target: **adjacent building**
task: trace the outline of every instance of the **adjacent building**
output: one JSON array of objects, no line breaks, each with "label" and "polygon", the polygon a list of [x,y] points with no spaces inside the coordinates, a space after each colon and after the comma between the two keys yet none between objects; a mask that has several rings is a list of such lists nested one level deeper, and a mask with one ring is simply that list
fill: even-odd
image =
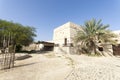
[{"label": "adjacent building", "polygon": [[113,45],[113,54],[116,55],[120,55],[120,30],[115,30],[117,31],[113,31],[113,34],[114,32],[117,36],[117,38],[114,38],[115,42],[116,40],[118,45],[117,46]]},{"label": "adjacent building", "polygon": [[35,43],[36,42],[29,44],[31,45],[25,46],[23,46],[22,49],[24,51],[35,51],[33,52],[39,51],[37,52],[42,51],[53,51],[54,45],[54,43],[50,42],[42,41],[37,42]]},{"label": "adjacent building", "polygon": [[118,37],[114,39],[116,40],[119,45],[120,43],[120,30],[117,30],[112,32],[115,33],[117,36]]}]

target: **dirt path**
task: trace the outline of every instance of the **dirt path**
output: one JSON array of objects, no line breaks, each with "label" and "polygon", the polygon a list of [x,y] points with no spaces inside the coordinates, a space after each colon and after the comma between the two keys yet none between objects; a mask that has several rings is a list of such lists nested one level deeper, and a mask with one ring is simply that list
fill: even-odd
[{"label": "dirt path", "polygon": [[[32,54],[33,57],[31,58],[19,61],[16,61],[16,67],[10,70],[8,70],[5,72],[1,71],[0,74],[0,80],[120,80],[120,58],[110,57],[90,57],[82,55],[80,56],[76,55],[62,56],[58,56],[48,55],[49,53],[47,55],[45,54]],[[74,67],[71,67],[71,62]]]},{"label": "dirt path", "polygon": [[[76,60],[76,65],[72,72],[70,73],[66,79],[67,80],[120,80],[120,58],[106,57],[108,58],[104,57],[95,57],[81,56],[77,57],[79,56],[72,56],[72,60],[73,58],[75,62]],[[77,59],[79,58],[80,60]]]},{"label": "dirt path", "polygon": [[31,55],[34,57],[25,60],[17,61],[16,62],[16,67],[10,70],[8,70],[5,72],[2,71],[0,74],[0,80],[49,80],[47,79],[52,80],[64,80],[64,79],[69,72],[70,70],[70,68],[71,67],[67,66],[67,62],[62,58],[58,57],[55,57],[49,58],[41,54],[34,54],[36,55]]}]

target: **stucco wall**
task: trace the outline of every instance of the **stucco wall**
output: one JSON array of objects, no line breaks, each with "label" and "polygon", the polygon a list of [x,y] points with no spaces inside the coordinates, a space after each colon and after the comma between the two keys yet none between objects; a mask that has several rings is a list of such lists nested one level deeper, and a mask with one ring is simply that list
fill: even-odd
[{"label": "stucco wall", "polygon": [[55,44],[63,45],[64,43],[64,39],[67,38],[67,42],[71,41],[70,40],[70,29],[69,25],[71,24],[67,23],[63,25],[58,27],[59,28],[54,29],[54,33],[53,40]]},{"label": "stucco wall", "polygon": [[71,22],[69,22],[63,25],[58,27],[59,28],[54,29],[54,33],[53,38],[54,43],[58,44],[56,43],[60,44],[64,44],[64,39],[67,38],[67,42],[69,43],[73,43],[73,39],[77,32],[77,31],[81,30],[80,26],[75,24]]},{"label": "stucco wall", "polygon": [[117,36],[118,37],[113,39],[116,40],[119,45],[120,43],[120,30],[117,30],[112,32],[115,33]]},{"label": "stucco wall", "polygon": [[73,43],[74,42],[73,39],[74,37],[77,33],[77,31],[81,30],[80,26],[75,24],[71,22],[69,22],[65,24],[56,28],[55,30],[54,28],[53,40],[55,44],[59,44],[58,45],[54,47],[55,54],[56,53],[71,53],[72,52],[73,54],[73,50],[72,47],[67,45],[68,46],[64,46],[65,42],[65,38],[67,38],[67,44]]}]

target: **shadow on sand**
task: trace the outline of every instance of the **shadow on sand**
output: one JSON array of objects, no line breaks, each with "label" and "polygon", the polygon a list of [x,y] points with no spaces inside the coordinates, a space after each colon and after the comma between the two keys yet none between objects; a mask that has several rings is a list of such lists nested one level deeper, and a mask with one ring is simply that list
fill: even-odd
[{"label": "shadow on sand", "polygon": [[13,67],[15,68],[21,67],[28,66],[38,63],[36,62],[32,63],[25,64],[19,65]]}]

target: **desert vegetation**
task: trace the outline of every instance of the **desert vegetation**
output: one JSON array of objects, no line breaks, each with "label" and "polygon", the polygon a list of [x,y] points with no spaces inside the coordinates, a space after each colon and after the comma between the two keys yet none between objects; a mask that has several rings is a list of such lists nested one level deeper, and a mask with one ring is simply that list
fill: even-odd
[{"label": "desert vegetation", "polygon": [[[116,41],[112,39],[116,37],[118,37],[108,29],[109,25],[105,25],[101,23],[101,20],[92,19],[87,21],[86,21],[82,27],[82,30],[78,32],[78,33],[75,37],[74,39],[75,43],[78,48],[78,51],[81,53],[86,53],[92,55],[102,55],[102,56],[106,54],[100,52],[103,50],[104,46],[104,44],[108,44],[112,45],[112,44],[116,45]],[[108,54],[111,55],[113,54]]]},{"label": "desert vegetation", "polygon": [[32,42],[33,42],[34,39],[32,38],[36,36],[35,33],[35,28],[28,26],[23,26],[22,24],[16,23],[15,23],[11,21],[0,20],[0,46],[1,56],[0,54],[1,59],[0,60],[1,60],[1,64],[3,67],[4,68],[9,68],[14,66],[15,52],[20,50],[22,45],[28,45]]}]

